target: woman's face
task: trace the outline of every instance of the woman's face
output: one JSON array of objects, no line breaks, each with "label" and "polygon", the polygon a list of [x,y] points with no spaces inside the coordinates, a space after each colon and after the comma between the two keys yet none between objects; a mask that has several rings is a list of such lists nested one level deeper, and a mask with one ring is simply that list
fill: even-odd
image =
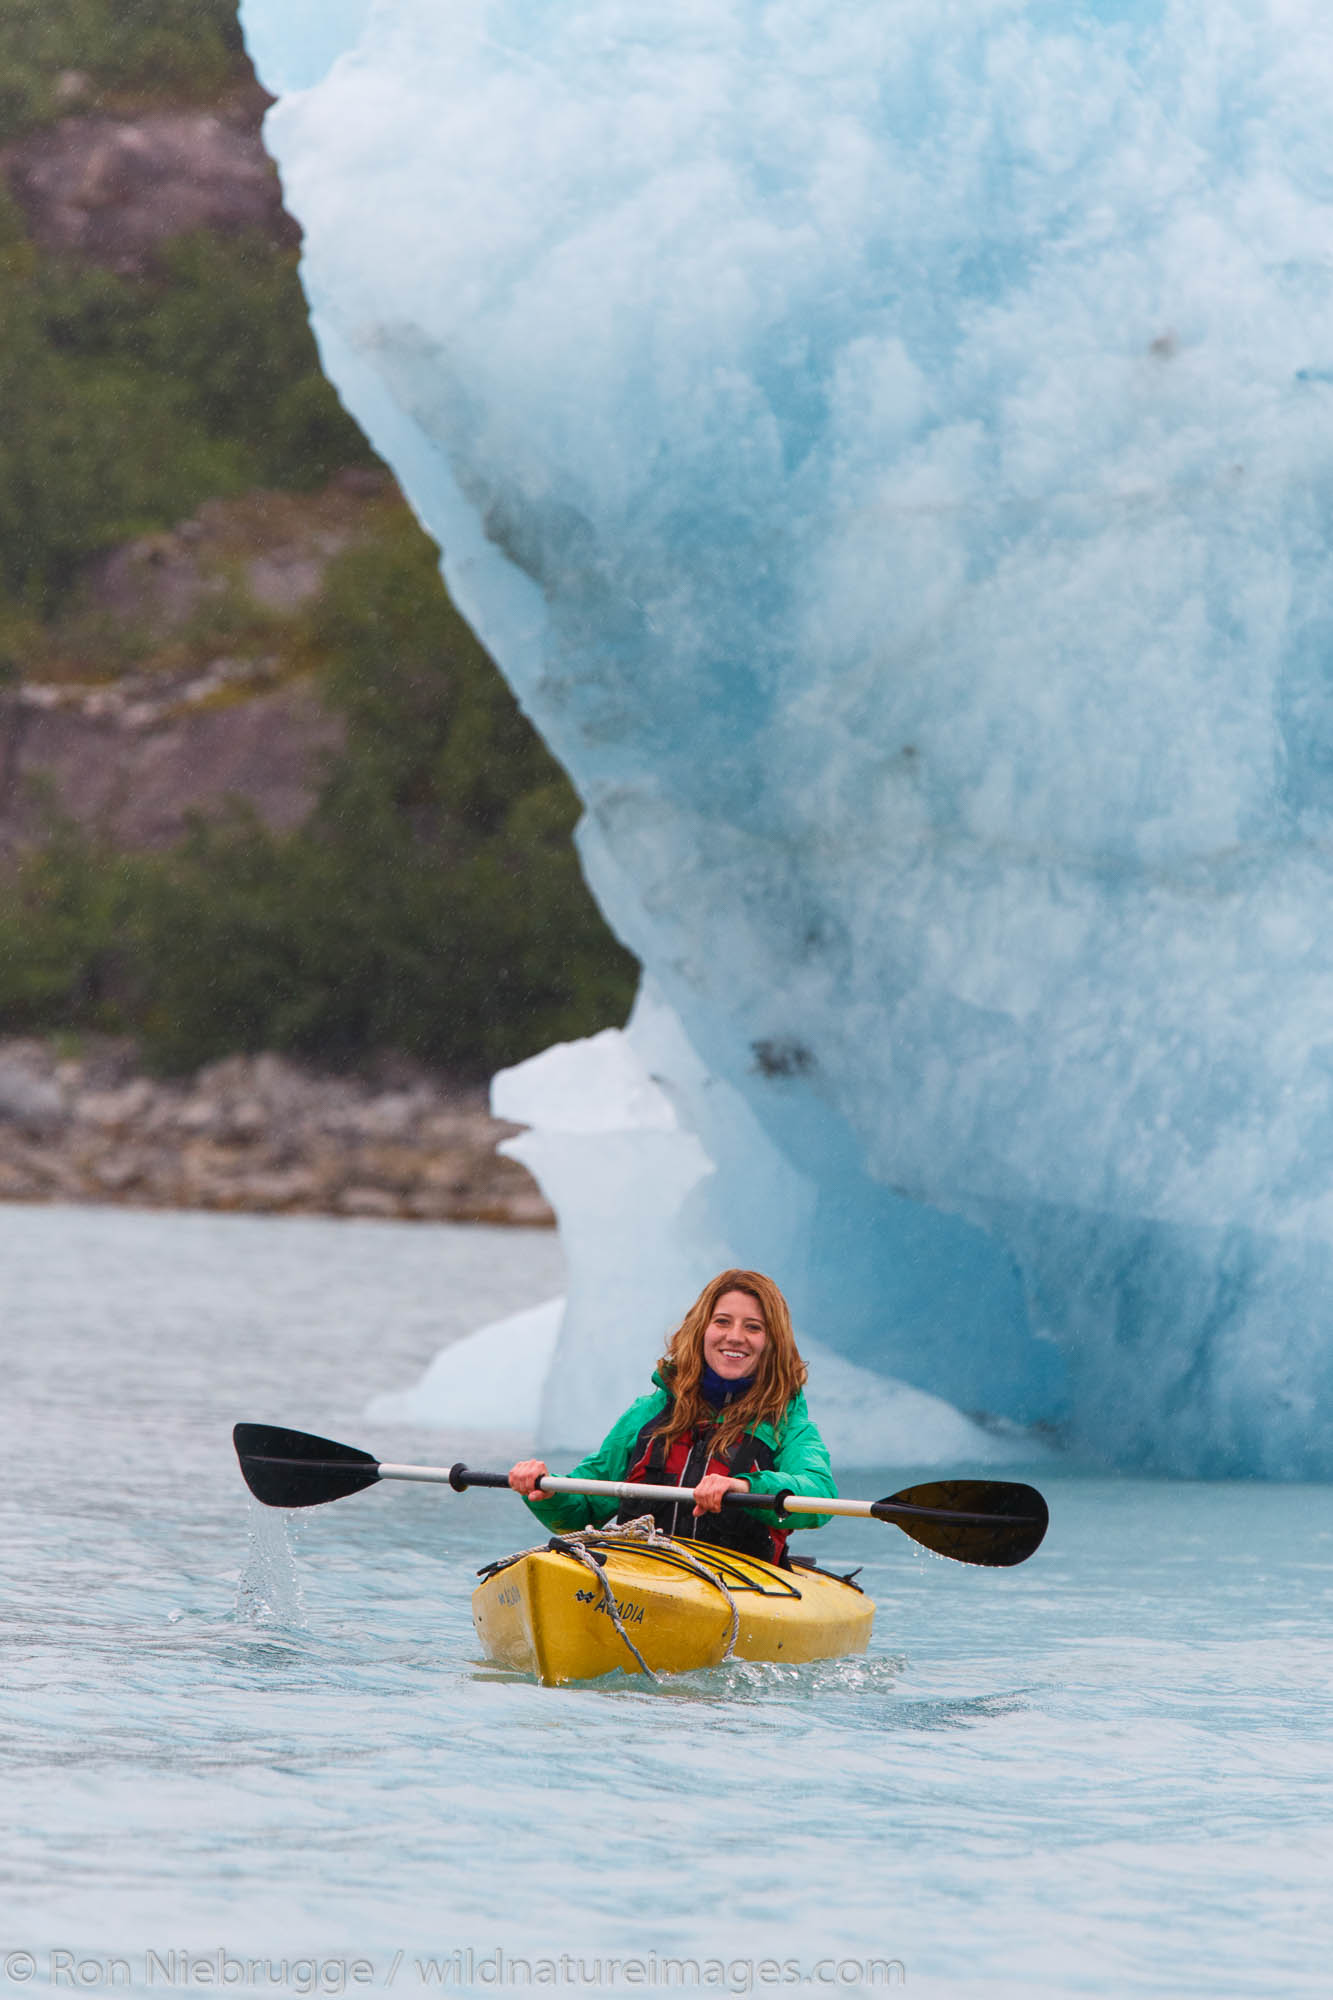
[{"label": "woman's face", "polygon": [[719,1298],[703,1338],[704,1361],[724,1380],[740,1380],[754,1373],[768,1337],[759,1301],[752,1295],[739,1291],[729,1291]]}]

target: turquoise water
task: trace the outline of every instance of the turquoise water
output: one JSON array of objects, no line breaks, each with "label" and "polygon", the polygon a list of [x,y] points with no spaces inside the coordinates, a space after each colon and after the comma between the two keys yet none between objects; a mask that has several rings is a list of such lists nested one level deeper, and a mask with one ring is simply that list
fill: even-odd
[{"label": "turquoise water", "polygon": [[[1040,1555],[1012,1574],[968,1570],[927,1557],[895,1529],[850,1522],[819,1537],[829,1558],[861,1563],[880,1612],[868,1657],[806,1669],[738,1666],[651,1687],[629,1678],[548,1691],[479,1664],[467,1603],[477,1565],[532,1536],[506,1495],[385,1486],[285,1524],[248,1501],[228,1444],[237,1417],[295,1423],[398,1457],[450,1458],[449,1440],[366,1423],[368,1397],[411,1380],[444,1339],[559,1288],[559,1250],[549,1235],[457,1228],[0,1208],[9,1477],[0,1491],[6,1575],[0,1765],[0,1991],[463,1992],[628,1991],[903,1990],[927,1996],[1328,1994],[1333,1853],[1333,1489],[1162,1484],[1041,1474],[1053,1525]],[[907,1473],[891,1468],[846,1480],[850,1490],[890,1491]]]}]

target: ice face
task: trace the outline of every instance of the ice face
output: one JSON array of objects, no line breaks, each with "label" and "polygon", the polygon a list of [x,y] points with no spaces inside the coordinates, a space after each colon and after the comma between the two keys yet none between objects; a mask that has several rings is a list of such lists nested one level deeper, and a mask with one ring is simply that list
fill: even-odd
[{"label": "ice face", "polygon": [[[731,1244],[744,1243],[761,1265],[793,1268],[805,1283],[817,1189],[776,1152],[736,1091],[704,1072],[671,1013],[647,981],[625,1032],[609,1029],[580,1043],[559,1045],[496,1077],[491,1094],[496,1114],[528,1128],[501,1146],[532,1169],[555,1206],[574,1281],[573,1293],[511,1316],[443,1349],[417,1385],[375,1397],[366,1414],[374,1420],[433,1426],[456,1435],[465,1457],[496,1456],[498,1423],[510,1434],[503,1442],[567,1453],[597,1442],[626,1407],[649,1388],[652,1371],[688,1299],[719,1269],[738,1262]],[[949,1402],[852,1362],[803,1331],[800,1348],[810,1371],[808,1403],[838,1466],[991,1466],[1034,1457],[1033,1440],[1017,1430],[999,1434],[973,1423]]]},{"label": "ice face", "polygon": [[[326,365],[445,550],[448,582],[582,791],[588,877],[732,1115],[726,1131],[680,1086],[713,1172],[696,1204],[693,1262],[774,1242],[767,1204],[800,1210],[775,1263],[810,1329],[844,1357],[997,1417],[1050,1424],[1119,1462],[1201,1473],[1333,1473],[1333,951],[1328,930],[1333,753],[1331,570],[1333,29],[1308,0],[957,0],[586,1],[573,12],[516,0],[364,0],[314,31],[285,0],[244,0],[246,33],[281,101],[267,127],[306,240],[304,274]],[[615,1268],[593,1230],[570,1296],[604,1290]],[[643,1238],[644,1267],[676,1254]]]},{"label": "ice face", "polygon": [[[808,1404],[838,1466],[997,1464],[1034,1455],[1031,1438],[982,1429],[946,1400],[884,1375],[882,1346],[872,1350],[878,1368],[855,1365],[808,1331],[842,1294],[819,1256],[848,1232],[821,1227],[821,1189],[777,1151],[735,1088],[704,1070],[671,1011],[646,979],[627,1028],[554,1048],[496,1077],[491,1094],[496,1114],[530,1128],[501,1146],[533,1170],[556,1209],[573,1280],[544,1380],[536,1427],[543,1444],[557,1447],[595,1442],[650,1381],[651,1372],[691,1297],[718,1271],[738,1264],[793,1273],[791,1296],[809,1376]],[[951,1386],[976,1391],[978,1353],[987,1366],[986,1343],[959,1338],[977,1323],[953,1271],[939,1266],[934,1287],[918,1298],[897,1270],[879,1304],[900,1337],[914,1319],[957,1307]],[[436,1421],[468,1401],[476,1368],[495,1365],[484,1342],[473,1357],[451,1347],[434,1366],[449,1372],[447,1398],[436,1395],[430,1377],[410,1399],[412,1412]]]}]

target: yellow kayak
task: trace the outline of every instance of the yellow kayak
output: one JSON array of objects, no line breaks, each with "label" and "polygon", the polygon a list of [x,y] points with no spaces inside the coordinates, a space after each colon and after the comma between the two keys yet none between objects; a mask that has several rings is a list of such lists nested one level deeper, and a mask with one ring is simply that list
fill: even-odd
[{"label": "yellow kayak", "polygon": [[473,1597],[473,1620],[486,1658],[553,1684],[595,1678],[613,1671],[679,1673],[716,1665],[730,1655],[752,1661],[806,1662],[864,1652],[874,1618],[874,1603],[854,1583],[810,1567],[783,1569],[760,1559],[691,1541],[618,1535],[611,1529],[596,1536],[583,1560],[572,1551],[581,1538],[554,1538],[555,1545],[512,1558],[487,1572]]}]

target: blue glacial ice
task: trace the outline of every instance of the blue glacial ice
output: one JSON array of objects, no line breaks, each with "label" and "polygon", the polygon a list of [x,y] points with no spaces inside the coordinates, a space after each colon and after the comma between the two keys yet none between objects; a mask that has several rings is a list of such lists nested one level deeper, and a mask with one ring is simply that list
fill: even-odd
[{"label": "blue glacial ice", "polygon": [[[1333,494],[1333,24],[1313,0],[669,0],[453,0],[341,0],[337,8],[242,0],[248,41],[279,100],[266,130],[305,237],[304,278],[326,367],[444,549],[447,581],[582,792],[584,867],[613,924],[652,975],[652,1070],[708,1159],[692,1197],[640,1207],[636,1269],[702,1274],[720,1251],[779,1271],[806,1327],[842,1359],[1003,1423],[1047,1426],[1114,1463],[1207,1475],[1333,1475],[1333,587],[1328,550]],[[558,1432],[564,1383],[615,1374],[602,1298],[626,1256],[584,1225],[547,1410]]]},{"label": "blue glacial ice", "polygon": [[[646,980],[628,1026],[548,1050],[495,1078],[491,1096],[497,1114],[527,1128],[500,1147],[530,1167],[556,1208],[570,1280],[569,1293],[482,1329],[442,1350],[416,1385],[376,1396],[366,1414],[374,1420],[434,1426],[453,1434],[464,1457],[474,1459],[535,1441],[555,1450],[592,1444],[649,1384],[650,1370],[701,1278],[734,1261],[738,1242],[785,1276],[806,1269],[817,1189],[776,1151],[737,1090],[703,1070],[671,1012]],[[848,1360],[808,1331],[811,1322],[798,1293],[802,1353],[811,1371],[809,1403],[839,1466],[996,1464],[1034,1456],[1033,1440],[1021,1433],[978,1426],[947,1401]]]}]

